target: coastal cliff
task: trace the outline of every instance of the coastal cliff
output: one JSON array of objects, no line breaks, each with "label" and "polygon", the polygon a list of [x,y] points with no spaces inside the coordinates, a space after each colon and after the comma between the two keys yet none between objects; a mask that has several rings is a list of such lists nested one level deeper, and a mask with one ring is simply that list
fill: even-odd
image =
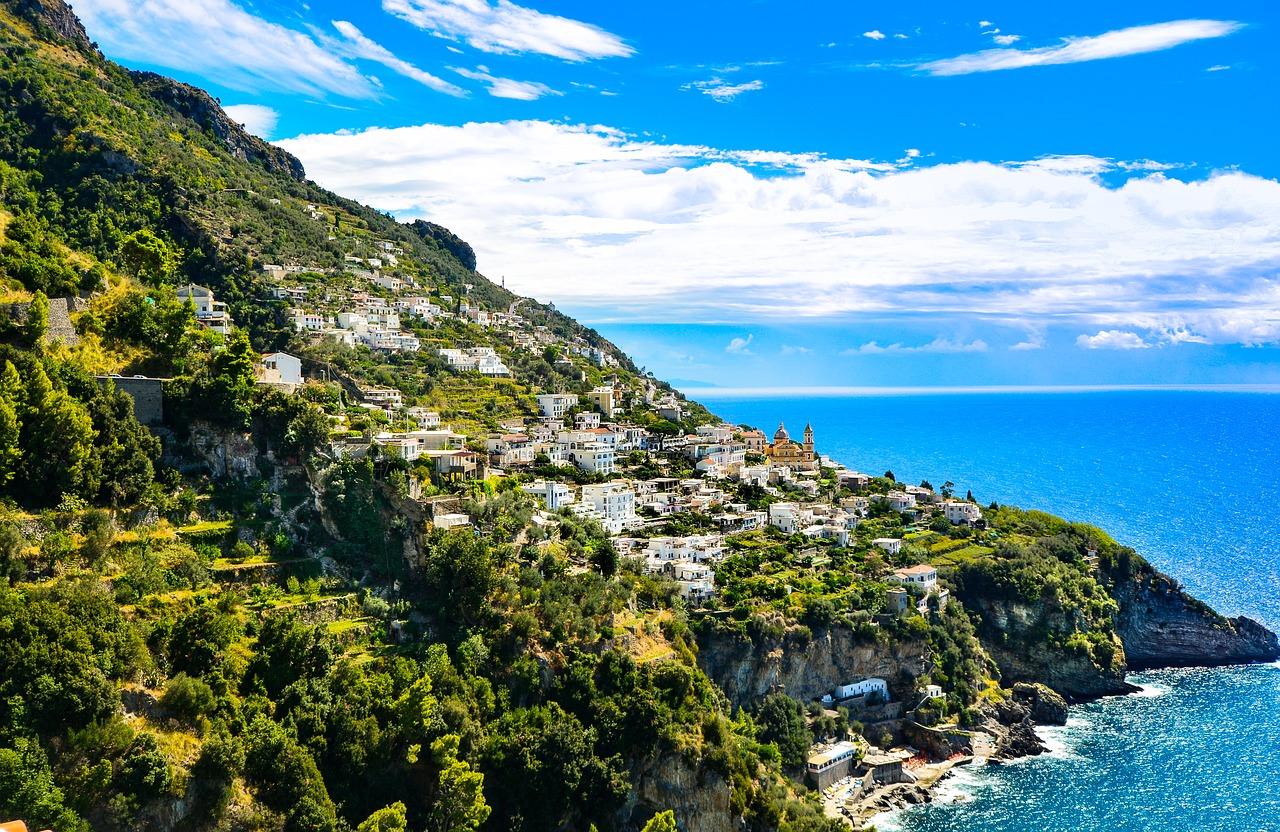
[{"label": "coastal cliff", "polygon": [[898,641],[864,640],[848,627],[835,626],[811,632],[800,628],[774,629],[772,633],[754,639],[739,632],[705,626],[698,637],[698,663],[705,674],[719,686],[734,707],[749,705],[772,693],[783,692],[802,701],[818,698],[838,685],[870,677],[885,678],[895,701],[911,694],[915,688],[915,679],[928,671],[927,644],[924,640]]},{"label": "coastal cliff", "polygon": [[1154,570],[1142,569],[1132,578],[1117,582],[1111,589],[1120,609],[1115,619],[1116,630],[1123,642],[1129,670],[1190,666],[1213,666],[1274,661],[1280,657],[1280,645],[1275,634],[1254,620],[1245,617],[1225,618],[1182,590],[1174,580]]}]

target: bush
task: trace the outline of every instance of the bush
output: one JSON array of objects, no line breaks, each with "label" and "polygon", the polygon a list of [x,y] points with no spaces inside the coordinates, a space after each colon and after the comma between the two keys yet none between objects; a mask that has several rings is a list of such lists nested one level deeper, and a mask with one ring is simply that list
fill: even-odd
[{"label": "bush", "polygon": [[216,706],[216,699],[210,687],[203,680],[189,676],[185,673],[179,673],[169,681],[160,699],[160,704],[167,710],[179,716],[189,720],[212,713]]}]

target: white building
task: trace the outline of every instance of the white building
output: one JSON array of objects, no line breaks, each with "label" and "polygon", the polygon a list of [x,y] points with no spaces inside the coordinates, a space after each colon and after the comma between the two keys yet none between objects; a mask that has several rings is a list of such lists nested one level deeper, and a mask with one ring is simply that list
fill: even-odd
[{"label": "white building", "polygon": [[891,555],[895,555],[899,553],[902,545],[902,540],[895,538],[878,538],[872,541],[873,545],[882,549]]},{"label": "white building", "polygon": [[577,394],[545,394],[537,396],[538,406],[544,417],[551,419],[561,419],[567,411],[576,406],[578,402]]},{"label": "white building", "polygon": [[933,591],[937,588],[937,572],[936,568],[926,564],[920,564],[895,571],[889,579],[892,582],[918,587],[926,593]]},{"label": "white building", "polygon": [[327,328],[328,324],[324,317],[318,314],[296,310],[291,317],[296,331],[300,332],[305,331],[320,332]]},{"label": "white building", "polygon": [[638,524],[639,520],[635,512],[636,498],[634,490],[620,483],[604,483],[582,486],[582,500],[584,504],[589,504],[599,516],[603,525],[612,533],[617,534],[625,528]]},{"label": "white building", "polygon": [[563,443],[559,443],[564,451],[566,459],[585,472],[606,475],[614,473],[616,469],[616,460],[615,451],[610,447],[604,444],[596,442],[572,443],[566,448]]},{"label": "white building", "polygon": [[177,289],[177,298],[180,303],[191,302],[195,308],[197,321],[201,326],[226,336],[233,328],[233,321],[228,313],[226,303],[217,301],[209,288],[193,284],[188,284]]},{"label": "white building", "polygon": [[549,511],[555,511],[575,501],[573,491],[568,485],[553,481],[539,480],[532,483],[521,486],[523,492],[537,498],[541,499]]},{"label": "white building", "polygon": [[281,352],[263,354],[259,381],[268,384],[288,384],[299,385],[303,383],[300,358]]},{"label": "white building", "polygon": [[943,505],[944,517],[954,525],[970,524],[982,518],[980,507],[974,503],[957,500],[947,500]]},{"label": "white building", "polygon": [[795,503],[785,502],[770,504],[769,509],[769,524],[785,534],[794,534],[811,524],[812,514],[802,509]]},{"label": "white building", "polygon": [[860,698],[866,701],[874,696],[878,698],[880,702],[889,702],[889,693],[886,681],[880,678],[869,678],[852,684],[837,686],[833,692],[833,698],[837,701]]}]

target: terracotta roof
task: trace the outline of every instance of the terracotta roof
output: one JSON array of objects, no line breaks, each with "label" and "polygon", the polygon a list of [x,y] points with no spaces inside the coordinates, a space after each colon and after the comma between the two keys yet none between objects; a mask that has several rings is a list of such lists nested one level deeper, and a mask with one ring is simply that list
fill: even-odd
[{"label": "terracotta roof", "polygon": [[927,564],[921,564],[897,570],[894,574],[905,575],[921,575],[935,572],[936,568]]}]

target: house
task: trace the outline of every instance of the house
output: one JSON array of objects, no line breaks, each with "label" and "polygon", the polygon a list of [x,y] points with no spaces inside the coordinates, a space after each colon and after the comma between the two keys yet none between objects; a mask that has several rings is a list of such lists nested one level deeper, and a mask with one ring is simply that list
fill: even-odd
[{"label": "house", "polygon": [[588,397],[593,407],[597,408],[600,412],[607,416],[612,416],[617,406],[615,390],[610,386],[600,386],[594,388],[588,393]]},{"label": "house", "polygon": [[974,503],[957,500],[948,500],[943,503],[943,514],[949,522],[955,525],[971,524],[981,519],[982,515],[980,507]]},{"label": "house", "polygon": [[[586,443],[572,443],[565,450],[566,458],[580,469],[588,472],[607,475],[616,472],[616,458],[614,449],[597,441]],[[563,443],[559,443],[563,449]]]},{"label": "house", "polygon": [[914,781],[914,777],[903,772],[903,762],[901,758],[889,755],[869,755],[862,760],[863,777],[868,781],[880,785],[892,784],[906,781],[910,777],[910,781]]},{"label": "house", "polygon": [[263,354],[258,374],[258,382],[265,384],[278,384],[299,385],[303,383],[301,367],[301,360],[297,357],[281,352]]},{"label": "house", "polygon": [[890,576],[889,581],[919,588],[926,593],[934,591],[937,587],[937,572],[936,568],[926,564],[921,564],[897,570]]},{"label": "house", "polygon": [[742,433],[744,445],[749,452],[762,454],[767,446],[767,438],[763,431],[757,429],[753,429]]},{"label": "house", "polygon": [[870,483],[871,477],[865,474],[848,470],[842,470],[837,472],[837,477],[841,485],[849,488],[854,491],[861,491],[866,489]]},{"label": "house", "polygon": [[877,538],[872,541],[872,545],[880,548],[892,555],[899,554],[903,542],[899,539],[893,538]]},{"label": "house", "polygon": [[528,436],[522,433],[516,434],[495,435],[486,439],[486,450],[488,451],[490,464],[499,467],[506,467],[533,464],[536,455],[533,443]]},{"label": "house", "polygon": [[906,612],[912,608],[912,595],[908,590],[901,588],[895,588],[887,591],[888,608],[891,613],[900,615]]},{"label": "house", "polygon": [[419,428],[423,430],[428,430],[440,427],[441,423],[440,413],[420,407],[410,407],[406,412],[406,415],[417,422]]},{"label": "house", "polygon": [[636,495],[634,490],[618,482],[584,485],[581,492],[582,503],[592,507],[604,526],[614,535],[626,528],[637,524],[639,520],[635,512],[636,502]]},{"label": "house", "polygon": [[575,429],[579,431],[584,431],[593,430],[601,426],[601,414],[595,411],[578,413],[575,417]]},{"label": "house", "polygon": [[459,513],[446,513],[448,514],[437,515],[432,522],[434,527],[438,529],[448,530],[471,525],[472,520],[467,514]]},{"label": "house", "polygon": [[378,405],[386,409],[398,409],[402,404],[402,396],[399,390],[388,388],[367,388],[361,391],[363,399],[367,402]]},{"label": "house", "polygon": [[525,493],[542,500],[549,511],[556,511],[574,501],[573,491],[568,485],[554,481],[538,480],[533,483],[523,485],[521,489]]},{"label": "house", "polygon": [[820,746],[818,751],[809,755],[806,764],[806,774],[814,789],[823,790],[850,775],[859,747],[850,741],[841,741],[829,746]]},{"label": "house", "polygon": [[197,321],[201,326],[227,336],[233,327],[233,322],[227,311],[226,303],[217,301],[209,288],[193,284],[188,284],[177,289],[177,298],[180,303],[191,302],[195,308]]},{"label": "house", "polygon": [[576,394],[544,394],[536,396],[539,408],[544,417],[550,419],[561,419],[572,408],[578,404],[578,398]]},{"label": "house", "polygon": [[803,510],[794,502],[773,503],[769,507],[769,525],[779,529],[784,534],[795,534],[809,525],[812,518],[811,512]]},{"label": "house", "polygon": [[852,700],[859,700],[856,704],[874,704],[888,702],[890,698],[886,680],[879,678],[868,678],[857,682],[836,687],[833,692],[833,699],[837,702]]},{"label": "house", "polygon": [[292,321],[295,327],[295,330],[299,332],[306,331],[318,332],[326,329],[327,323],[324,317],[318,314],[305,312],[300,310],[295,310],[292,315]]},{"label": "house", "polygon": [[680,585],[681,595],[689,601],[699,604],[714,596],[714,572],[710,567],[704,564],[682,561],[668,563],[665,572]]}]

